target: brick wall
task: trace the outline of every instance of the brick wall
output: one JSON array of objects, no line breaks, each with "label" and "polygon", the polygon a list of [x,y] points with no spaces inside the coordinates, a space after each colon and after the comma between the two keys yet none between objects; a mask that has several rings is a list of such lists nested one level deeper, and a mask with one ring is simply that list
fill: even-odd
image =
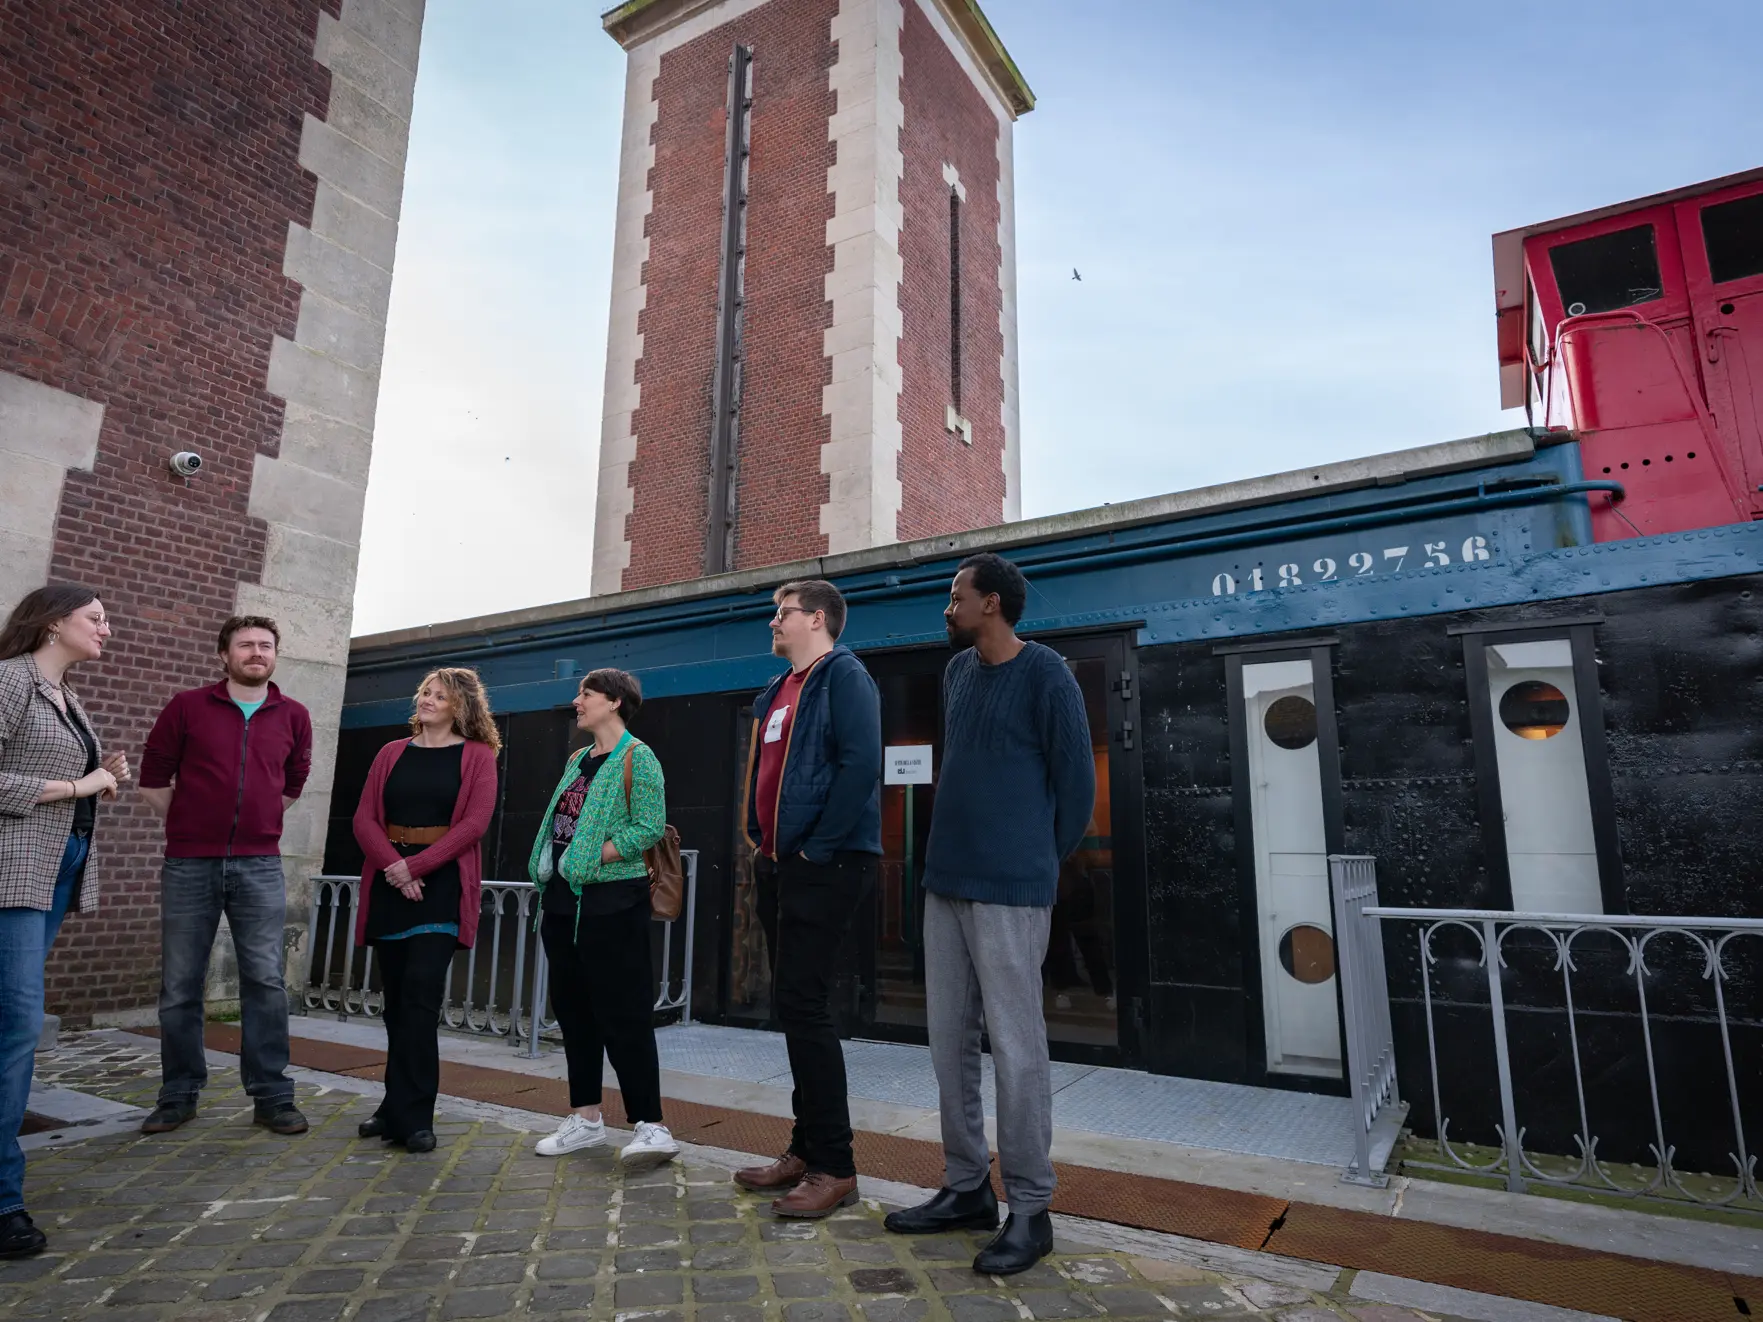
[{"label": "brick wall", "polygon": [[[285,632],[278,683],[312,707],[318,736],[313,779],[285,834],[294,948],[303,930],[310,814],[322,838],[397,216],[423,0],[216,0],[172,7],[147,0],[13,0],[0,11],[0,402],[29,409],[36,428],[0,440],[0,462],[44,479],[28,490],[0,490],[0,549],[29,556],[40,523],[42,563],[8,563],[0,577],[5,607],[46,577],[92,584],[107,606],[115,633],[104,658],[71,675],[107,746],[127,750],[136,765],[150,723],[173,692],[216,679],[215,629],[239,609],[275,613]],[[102,900],[98,915],[68,919],[49,968],[49,1007],[76,1022],[150,1006],[158,990],[158,821],[132,795],[101,809],[93,864]],[[201,454],[205,467],[191,480],[172,475],[166,460],[184,448]],[[96,442],[75,433],[90,418]]]},{"label": "brick wall", "polygon": [[632,557],[621,584],[626,589],[696,577],[702,572],[708,487],[708,455],[726,118],[727,60],[734,43],[755,51],[752,117],[736,562],[740,568],[787,559],[819,542],[815,519],[827,484],[818,471],[818,450],[826,435],[820,392],[830,370],[820,343],[828,312],[822,286],[831,258],[823,233],[830,206],[825,177],[833,156],[825,127],[833,105],[826,74],[834,55],[829,25],[837,0],[774,0],[663,54],[654,86],[656,112],[644,307],[637,321],[644,349],[635,369],[641,402],[633,417],[632,508],[627,525]]},{"label": "brick wall", "polygon": [[[319,4],[272,0],[211,4],[184,10],[178,22],[150,21],[145,7],[90,0],[25,0],[0,12],[0,164],[14,185],[0,193],[0,351],[8,370],[103,405],[104,420],[93,470],[68,472],[54,538],[50,577],[89,583],[101,593],[116,632],[105,657],[71,676],[107,745],[138,752],[152,720],[172,691],[214,678],[214,629],[233,609],[237,583],[261,572],[265,529],[246,513],[255,456],[275,450],[284,406],[265,391],[272,334],[293,335],[300,290],[281,274],[288,224],[311,216],[315,183],[297,164],[303,115],[325,113],[330,76],[312,59]],[[157,818],[128,798],[101,811],[95,861],[104,903],[98,916],[68,920],[49,971],[49,1002],[75,1020],[150,1002],[158,983]],[[199,451],[207,465],[197,481],[174,477],[165,460],[180,448]]]},{"label": "brick wall", "polygon": [[[917,2],[906,4],[901,35],[904,104],[900,300],[903,334],[900,346],[902,448],[898,464],[904,497],[898,521],[898,539],[910,540],[999,523],[1004,506],[1000,293],[998,118]],[[962,394],[959,411],[971,424],[971,446],[946,428],[946,409],[951,403],[949,193],[945,166],[953,166],[966,198],[961,204]]]}]

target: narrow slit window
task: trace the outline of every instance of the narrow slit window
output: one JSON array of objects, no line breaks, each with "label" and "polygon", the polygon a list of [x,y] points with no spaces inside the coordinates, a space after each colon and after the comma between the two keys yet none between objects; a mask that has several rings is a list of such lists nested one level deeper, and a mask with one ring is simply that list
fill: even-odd
[{"label": "narrow slit window", "polygon": [[949,303],[950,315],[950,368],[951,400],[958,413],[962,405],[962,369],[961,356],[962,334],[961,261],[960,235],[961,229],[961,200],[957,191],[952,187],[949,193],[949,255],[950,277]]}]

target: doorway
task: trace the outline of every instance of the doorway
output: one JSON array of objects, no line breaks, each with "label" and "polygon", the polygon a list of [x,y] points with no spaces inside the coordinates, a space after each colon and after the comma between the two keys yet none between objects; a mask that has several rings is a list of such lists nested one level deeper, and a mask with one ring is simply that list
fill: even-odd
[{"label": "doorway", "polygon": [[1328,851],[1314,660],[1306,658],[1244,662],[1241,674],[1250,798],[1265,1061],[1268,1073],[1338,1078],[1343,1067],[1327,856]]},{"label": "doorway", "polygon": [[[1140,1059],[1140,1023],[1146,958],[1141,840],[1142,803],[1132,711],[1136,710],[1130,647],[1123,637],[1055,638],[1039,639],[1063,656],[1084,698],[1096,768],[1097,802],[1082,842],[1060,870],[1043,973],[1043,1009],[1053,1058],[1087,1063],[1136,1064]],[[867,939],[860,944],[861,978],[868,990],[860,1033],[878,1038],[922,1043],[926,1040],[923,947],[923,868],[942,757],[941,683],[949,652],[922,649],[864,657],[882,692],[884,745],[897,754],[928,749],[930,783],[884,783],[882,794],[883,858]]]},{"label": "doorway", "polygon": [[[1142,1012],[1147,961],[1142,838],[1143,805],[1135,725],[1134,660],[1128,638],[1112,636],[1040,639],[1063,656],[1083,695],[1097,777],[1097,804],[1079,847],[1059,872],[1043,979],[1043,1003],[1051,1051],[1056,1060],[1134,1066],[1142,1060]],[[847,1035],[914,1043],[926,1042],[923,867],[942,761],[942,675],[951,654],[941,647],[864,654],[882,697],[883,742],[898,763],[928,757],[929,781],[900,775],[882,786],[882,856],[873,902],[855,923],[835,1008]],[[751,880],[737,867],[726,1017],[733,1022],[769,1022],[769,953],[751,911]],[[751,729],[748,714],[737,742]]]}]

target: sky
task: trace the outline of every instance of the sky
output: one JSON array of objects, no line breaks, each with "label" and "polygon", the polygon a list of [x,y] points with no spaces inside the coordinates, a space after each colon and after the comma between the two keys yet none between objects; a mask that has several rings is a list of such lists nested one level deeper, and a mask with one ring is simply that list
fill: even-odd
[{"label": "sky", "polygon": [[[1015,134],[1024,516],[1033,517],[1521,426],[1524,416],[1498,409],[1490,234],[1762,165],[1763,86],[1751,54],[1763,48],[1763,2],[1708,0],[1686,7],[1631,0],[1080,0],[983,0],[986,12],[1038,97]],[[428,0],[355,606],[355,635],[588,596],[625,55],[600,29],[596,0]]]}]

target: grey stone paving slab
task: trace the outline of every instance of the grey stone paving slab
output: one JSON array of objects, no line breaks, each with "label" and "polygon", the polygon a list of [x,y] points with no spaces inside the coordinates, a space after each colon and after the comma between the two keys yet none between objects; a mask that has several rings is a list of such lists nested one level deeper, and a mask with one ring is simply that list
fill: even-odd
[{"label": "grey stone paving slab", "polygon": [[[540,1159],[519,1119],[448,1118],[436,1152],[416,1155],[358,1139],[353,1131],[375,1102],[357,1089],[300,1087],[299,1101],[313,1125],[309,1134],[283,1139],[254,1126],[234,1073],[219,1069],[193,1124],[169,1135],[103,1134],[33,1154],[26,1199],[52,1241],[49,1254],[0,1266],[0,1294],[9,1317],[170,1322],[423,1322],[530,1315],[652,1322],[1017,1322],[1095,1317],[1290,1316],[1297,1308],[1343,1319],[1346,1300],[1288,1284],[1252,1299],[1234,1285],[1244,1277],[1068,1245],[1030,1271],[1007,1281],[976,1275],[969,1264],[985,1237],[973,1233],[905,1240],[885,1233],[873,1200],[818,1222],[777,1221],[764,1199],[734,1189],[725,1169],[690,1159],[626,1178],[609,1152]],[[37,1062],[40,1080],[129,1105],[151,1104],[159,1073],[154,1045],[104,1034],[63,1036],[63,1047]]]},{"label": "grey stone paving slab", "polygon": [[[1054,1124],[1056,1128],[1336,1166],[1351,1161],[1350,1099],[1155,1075],[1053,1061]],[[788,1061],[780,1034],[722,1026],[688,1025],[668,1028],[656,1034],[664,1070],[785,1087],[790,1085]],[[852,1097],[929,1109],[939,1105],[936,1083],[927,1048],[904,1044],[856,1040],[844,1042],[848,1087]],[[987,1115],[995,1115],[995,1092],[990,1056],[982,1057],[982,1102]]]}]

